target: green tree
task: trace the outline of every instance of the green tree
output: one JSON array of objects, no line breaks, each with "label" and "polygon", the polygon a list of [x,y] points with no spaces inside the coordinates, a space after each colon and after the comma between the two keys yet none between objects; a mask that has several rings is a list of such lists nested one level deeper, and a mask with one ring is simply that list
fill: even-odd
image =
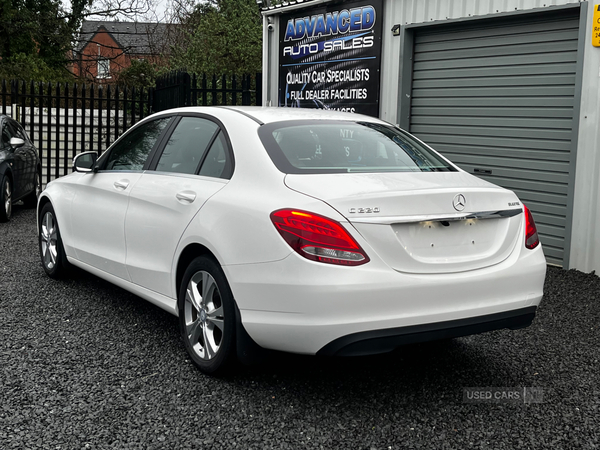
[{"label": "green tree", "polygon": [[262,20],[260,12],[255,0],[211,0],[211,1],[197,5],[191,14],[182,18],[182,23],[180,40],[173,49],[170,64],[172,69],[179,69],[184,68],[191,72],[213,74],[253,73],[261,70],[262,62]]},{"label": "green tree", "polygon": [[63,67],[51,67],[41,58],[35,54],[18,53],[9,59],[3,59],[0,63],[0,80],[3,79],[9,80],[13,79],[18,80],[31,80],[47,82],[48,81],[54,81],[65,82],[74,80],[72,74]]},{"label": "green tree", "polygon": [[0,0],[0,78],[18,78],[26,80],[33,79],[43,81],[63,81],[72,77],[67,69],[70,62],[70,51],[83,19],[91,15],[102,17],[136,17],[149,11],[153,0],[72,0],[65,6],[62,0]]},{"label": "green tree", "polygon": [[146,88],[154,86],[157,72],[156,66],[146,60],[132,60],[130,66],[120,71],[117,76],[118,78],[118,83],[129,86],[133,86],[137,88]]},{"label": "green tree", "polygon": [[25,60],[34,66],[54,70],[64,68],[68,59],[68,53],[74,33],[81,23],[83,10],[90,6],[89,0],[73,0],[72,13],[66,13],[60,0],[0,0],[0,53],[2,65],[23,64]]}]

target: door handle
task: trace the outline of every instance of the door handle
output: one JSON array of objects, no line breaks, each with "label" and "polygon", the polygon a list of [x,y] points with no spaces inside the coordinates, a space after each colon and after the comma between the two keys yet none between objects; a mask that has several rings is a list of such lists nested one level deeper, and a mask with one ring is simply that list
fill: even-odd
[{"label": "door handle", "polygon": [[176,194],[176,196],[177,200],[183,203],[192,203],[194,202],[196,198],[196,194],[194,192],[190,191],[184,191]]},{"label": "door handle", "polygon": [[129,181],[127,180],[120,180],[114,182],[114,187],[118,190],[124,190],[128,187],[129,183]]}]

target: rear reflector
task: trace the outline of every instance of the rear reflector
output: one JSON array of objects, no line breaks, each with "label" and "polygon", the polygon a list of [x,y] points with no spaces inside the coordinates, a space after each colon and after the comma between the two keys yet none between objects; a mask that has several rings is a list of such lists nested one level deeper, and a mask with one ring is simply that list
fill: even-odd
[{"label": "rear reflector", "polygon": [[529,209],[523,204],[525,215],[525,221],[526,227],[525,246],[529,249],[533,249],[537,247],[539,243],[539,240],[536,226],[532,215]]},{"label": "rear reflector", "polygon": [[271,213],[271,219],[280,234],[293,250],[305,258],[315,261],[338,265],[355,266],[367,263],[369,258],[358,244],[348,233],[341,224],[331,219],[310,212],[287,209],[283,209]]}]

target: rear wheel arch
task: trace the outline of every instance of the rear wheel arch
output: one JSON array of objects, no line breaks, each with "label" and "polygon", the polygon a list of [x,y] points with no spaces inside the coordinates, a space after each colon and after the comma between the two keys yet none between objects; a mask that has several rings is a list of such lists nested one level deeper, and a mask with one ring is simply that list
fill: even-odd
[{"label": "rear wheel arch", "polygon": [[206,247],[198,243],[194,243],[188,245],[181,253],[177,263],[175,283],[176,294],[176,298],[178,298],[182,280],[183,280],[184,274],[191,262],[196,258],[200,256],[206,256],[211,258],[218,264],[220,265],[219,261],[211,251]]},{"label": "rear wheel arch", "polygon": [[[263,360],[269,355],[267,351],[256,344],[254,340],[249,336],[242,323],[241,314],[234,296],[232,298],[234,311],[235,333],[235,350],[237,354],[237,359],[244,364],[252,364]],[[222,266],[216,256],[206,247],[198,243],[194,243],[187,246],[181,253],[177,264],[176,275],[176,297],[179,301],[184,276],[188,268],[196,258],[203,256],[213,260],[222,270]],[[229,291],[231,291],[231,286],[223,270],[225,281],[229,287]]]},{"label": "rear wheel arch", "polygon": [[42,191],[42,176],[41,167],[38,165],[35,172],[33,190],[24,196],[22,199],[26,208],[35,208],[37,204]]},{"label": "rear wheel arch", "polygon": [[182,284],[178,297],[178,312],[181,336],[185,347],[193,363],[203,372],[213,375],[222,374],[234,365],[236,358],[236,308],[233,296],[224,273],[220,265],[208,252],[194,258],[186,269],[182,279]]}]

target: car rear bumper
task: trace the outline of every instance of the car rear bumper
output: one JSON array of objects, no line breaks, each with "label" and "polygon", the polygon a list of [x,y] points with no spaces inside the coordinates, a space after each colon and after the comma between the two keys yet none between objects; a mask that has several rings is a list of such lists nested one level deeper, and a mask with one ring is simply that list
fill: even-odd
[{"label": "car rear bumper", "polygon": [[529,324],[542,298],[546,264],[542,249],[538,248],[516,253],[500,264],[482,269],[458,273],[442,274],[410,274],[397,272],[374,258],[370,263],[356,267],[343,267],[309,261],[294,253],[281,261],[259,264],[232,265],[223,267],[240,311],[242,324],[252,339],[263,348],[305,354],[365,354],[385,351],[403,343],[471,334],[501,328],[518,328]]},{"label": "car rear bumper", "polygon": [[537,307],[533,306],[526,308],[483,316],[443,322],[388,329],[369,331],[351,334],[339,338],[326,345],[318,351],[316,355],[333,356],[356,356],[376,354],[389,352],[400,346],[404,345],[471,335],[505,328],[516,329],[528,327],[534,319]]}]

